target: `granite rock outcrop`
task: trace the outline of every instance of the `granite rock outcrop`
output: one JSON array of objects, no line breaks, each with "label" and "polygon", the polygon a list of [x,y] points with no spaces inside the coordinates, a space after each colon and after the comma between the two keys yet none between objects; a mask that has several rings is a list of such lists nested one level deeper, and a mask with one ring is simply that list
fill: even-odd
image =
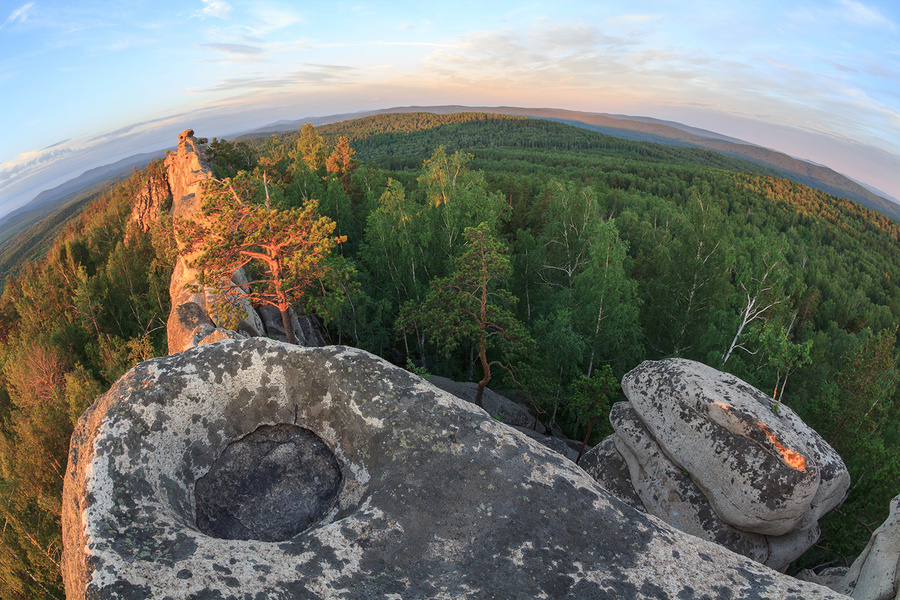
[{"label": "granite rock outcrop", "polygon": [[[259,338],[214,343],[139,364],[124,376],[80,418],[73,437],[63,494],[64,576],[68,598],[417,598],[716,598],[831,599],[844,597],[824,587],[787,577],[717,545],[686,534],[617,500],[573,463],[493,419],[489,414],[364,351],[342,347],[304,348]],[[280,428],[275,440],[266,433],[259,464],[272,452],[288,463],[307,451],[284,446],[297,427],[322,441],[308,452],[325,452],[314,472],[326,473],[332,457],[339,471],[336,497],[323,503],[295,533],[290,528],[273,539],[230,539],[203,532],[198,525],[197,488],[234,444],[245,442],[263,428]],[[304,459],[280,476],[259,484],[318,499],[321,491],[304,488]]]},{"label": "granite rock outcrop", "polygon": [[[684,531],[715,542],[776,569],[784,569],[818,539],[818,519],[841,502],[849,486],[849,474],[837,453],[787,406],[776,406],[771,398],[736,377],[690,360],[669,359],[644,363],[624,376],[622,385],[629,402],[615,405],[611,414],[613,446],[628,466],[628,482],[604,483],[611,489],[626,489],[629,483],[645,510]],[[626,502],[634,498],[630,493],[621,494]]]},{"label": "granite rock outcrop", "polygon": [[[227,337],[264,336],[283,339],[284,331],[279,319],[264,320],[243,293],[242,287],[248,282],[240,268],[229,281],[222,282],[222,286],[230,289],[228,301],[233,310],[220,311],[223,304],[222,293],[198,285],[199,272],[191,266],[199,252],[189,252],[181,245],[170,284],[172,307],[167,324],[168,349],[170,354]],[[168,183],[173,197],[172,214],[175,219],[202,220],[203,188],[206,182],[212,178],[212,171],[206,156],[206,145],[194,136],[193,130],[186,130],[179,135],[177,151],[169,154],[165,162]],[[307,346],[323,346],[325,342],[314,319],[310,317],[298,317],[292,314],[292,322],[300,344]],[[208,323],[198,321],[197,312],[204,314]]]},{"label": "granite rock outcrop", "polygon": [[[142,184],[134,199],[130,220],[134,225],[134,230],[146,234],[158,220],[162,214],[168,211],[172,198],[172,194],[169,188],[167,173],[165,169],[159,167],[159,162],[151,162],[147,170],[147,178]],[[128,244],[131,238],[132,231],[127,231],[124,243]]]}]

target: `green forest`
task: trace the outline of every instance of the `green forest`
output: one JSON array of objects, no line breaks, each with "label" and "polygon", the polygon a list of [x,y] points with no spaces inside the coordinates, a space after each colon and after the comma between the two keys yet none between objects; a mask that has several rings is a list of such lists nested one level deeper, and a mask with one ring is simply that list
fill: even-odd
[{"label": "green forest", "polygon": [[[234,183],[246,203],[266,204],[272,211],[317,211],[335,225],[324,275],[294,298],[296,312],[317,315],[329,342],[357,346],[419,372],[478,382],[525,399],[541,420],[593,445],[612,431],[606,419],[611,403],[625,399],[615,382],[642,361],[680,355],[737,375],[787,404],[839,451],[854,480],[846,503],[821,521],[823,538],[789,570],[853,561],[887,513],[889,500],[900,492],[897,329],[900,324],[900,224],[857,204],[775,176],[758,165],[709,151],[627,141],[550,121],[492,115],[407,113],[384,115],[254,139],[210,141],[209,156],[216,179]],[[158,162],[103,194],[65,227],[44,259],[26,264],[5,284],[0,308],[0,598],[64,597],[58,567],[61,551],[59,508],[69,437],[79,414],[134,363],[166,352],[165,325],[169,310],[168,286],[179,224],[164,216],[150,233],[124,239],[133,196]]]}]

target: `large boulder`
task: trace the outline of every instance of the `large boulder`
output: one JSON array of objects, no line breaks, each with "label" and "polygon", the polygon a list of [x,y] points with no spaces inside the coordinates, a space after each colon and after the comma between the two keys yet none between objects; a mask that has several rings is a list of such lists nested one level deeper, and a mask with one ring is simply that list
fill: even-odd
[{"label": "large boulder", "polygon": [[[302,348],[260,338],[211,344],[140,364],[124,376],[80,418],[73,436],[63,495],[63,574],[68,598],[438,598],[700,598],[704,597],[806,599],[843,598],[829,589],[789,578],[714,544],[684,534],[617,501],[577,466],[498,422],[485,412],[363,351],[341,347]],[[205,533],[198,524],[198,491],[206,477],[214,490],[246,486],[257,494],[268,485],[279,497],[305,499],[296,530],[281,521],[276,532]],[[269,444],[247,461],[228,459],[236,444]],[[240,520],[265,526],[269,519],[239,506]],[[259,510],[273,510],[279,519],[285,515],[278,502],[260,502]],[[221,470],[229,480],[251,482],[221,486],[215,482]],[[202,509],[205,520],[231,517]],[[282,478],[271,462],[285,466]],[[296,433],[308,442],[291,442]],[[320,456],[307,467],[309,454]]]},{"label": "large boulder", "polygon": [[[311,347],[318,347],[326,345],[324,340],[313,317],[304,315],[299,319],[293,310],[289,310],[290,317],[292,326],[299,345]],[[260,305],[257,310],[267,336],[280,341],[286,341],[286,334],[281,313],[276,307],[269,305]]]},{"label": "large boulder", "polygon": [[770,397],[737,378],[697,362],[681,359],[669,359],[661,361],[646,361],[623,377],[622,388],[641,420],[672,462],[688,472],[723,521],[744,531],[777,536],[812,530],[818,517],[841,502],[849,484],[849,476],[839,456],[787,406],[776,407]]},{"label": "large boulder", "polygon": [[631,482],[645,509],[681,531],[709,540],[774,568],[786,566],[768,564],[768,547],[765,536],[742,531],[723,522],[715,512],[701,490],[693,481],[689,473],[672,462],[661,449],[628,401],[614,404],[609,418],[616,432],[613,437],[616,448],[623,457],[628,467]]},{"label": "large boulder", "polygon": [[[486,387],[483,391],[482,400],[482,407],[496,419],[508,425],[522,427],[533,428],[537,420],[521,405]],[[477,395],[478,384],[473,382],[458,382],[448,378],[435,375],[429,375],[429,382],[436,387],[468,402],[474,403]],[[541,426],[542,432],[546,429]]]},{"label": "large boulder", "polygon": [[[211,341],[204,338],[214,331],[233,330],[230,337],[238,337],[238,333],[250,336],[260,336],[266,333],[259,315],[239,289],[235,290],[231,298],[232,313],[223,312],[221,305],[223,300],[219,294],[208,288],[201,288],[196,280],[200,272],[188,265],[188,259],[184,256],[179,256],[174,267],[169,288],[172,308],[167,322],[167,340],[169,353],[175,353]],[[237,276],[243,276],[240,270]]]},{"label": "large boulder", "polygon": [[631,483],[630,474],[627,463],[616,448],[615,435],[604,438],[599,444],[584,453],[578,465],[596,481],[616,497],[630,506],[641,511],[645,511],[642,501]]}]

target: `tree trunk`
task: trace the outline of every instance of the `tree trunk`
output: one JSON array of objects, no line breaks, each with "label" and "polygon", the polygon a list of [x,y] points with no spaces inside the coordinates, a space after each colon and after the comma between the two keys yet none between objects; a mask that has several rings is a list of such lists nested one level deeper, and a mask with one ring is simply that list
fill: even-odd
[{"label": "tree trunk", "polygon": [[596,417],[592,417],[589,423],[589,426],[578,455],[575,461],[577,465],[579,461],[583,454],[590,436]]},{"label": "tree trunk", "polygon": [[286,341],[291,344],[298,344],[298,342],[293,326],[290,313],[290,308],[286,309],[280,309],[283,325],[285,331]]},{"label": "tree trunk", "polygon": [[476,395],[475,402],[476,406],[482,408],[482,402],[483,392],[486,386],[486,381],[482,379],[482,382],[479,382]]}]

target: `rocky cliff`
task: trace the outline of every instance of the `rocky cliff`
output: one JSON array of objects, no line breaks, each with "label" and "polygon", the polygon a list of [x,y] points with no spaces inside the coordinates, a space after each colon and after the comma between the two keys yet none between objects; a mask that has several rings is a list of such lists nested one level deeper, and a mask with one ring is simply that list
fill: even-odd
[{"label": "rocky cliff", "polygon": [[125,242],[128,243],[133,231],[147,233],[158,219],[160,215],[170,209],[172,195],[166,170],[158,168],[158,162],[152,162],[148,166],[146,179],[143,183],[134,200],[130,221],[135,226],[126,235]]},{"label": "rocky cliff", "polygon": [[[177,259],[170,284],[172,307],[167,324],[168,347],[171,354],[196,346],[230,338],[262,336],[284,339],[284,333],[279,319],[267,319],[242,296],[240,286],[247,284],[242,270],[238,271],[230,282],[222,282],[234,286],[230,301],[236,310],[225,314],[220,311],[223,300],[220,293],[197,285],[198,272],[191,265],[197,253],[189,253],[182,247]],[[202,219],[203,192],[205,183],[212,178],[212,171],[207,159],[206,146],[194,136],[193,130],[186,130],[179,135],[177,150],[166,157],[165,164],[166,182],[172,197],[171,215],[176,219]],[[293,316],[294,328],[302,346],[320,346],[325,344],[314,318]]]}]

